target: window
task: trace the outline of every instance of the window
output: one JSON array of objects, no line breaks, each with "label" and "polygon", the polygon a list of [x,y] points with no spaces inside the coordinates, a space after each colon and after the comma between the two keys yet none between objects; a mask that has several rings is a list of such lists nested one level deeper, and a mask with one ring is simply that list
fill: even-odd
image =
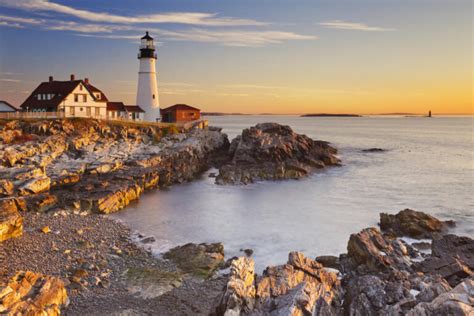
[{"label": "window", "polygon": [[100,117],[100,109],[101,108],[97,107],[95,109],[95,115],[96,117]]},{"label": "window", "polygon": [[99,93],[97,93],[96,96],[97,99],[101,99],[101,94]]},{"label": "window", "polygon": [[153,93],[152,98],[155,99],[155,94],[154,95]]},{"label": "window", "polygon": [[83,90],[83,86],[81,85],[79,85],[80,92],[81,91]]},{"label": "window", "polygon": [[74,102],[78,102],[79,98],[79,95],[78,94],[74,94]]},{"label": "window", "polygon": [[84,94],[83,97],[83,102],[87,102],[87,95]]},{"label": "window", "polygon": [[91,116],[91,109],[92,108],[88,107],[86,109],[86,114],[87,116]]},{"label": "window", "polygon": [[83,110],[82,106],[80,109],[81,113]]},{"label": "window", "polygon": [[75,114],[75,108],[73,107],[68,108],[70,109],[70,115],[74,116]]},{"label": "window", "polygon": [[41,94],[38,94],[37,97],[38,100],[41,100]]}]

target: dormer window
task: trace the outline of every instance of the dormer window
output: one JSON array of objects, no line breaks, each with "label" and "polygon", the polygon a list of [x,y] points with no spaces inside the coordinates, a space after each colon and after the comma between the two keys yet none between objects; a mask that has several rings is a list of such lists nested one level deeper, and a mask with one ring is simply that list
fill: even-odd
[{"label": "dormer window", "polygon": [[41,100],[41,94],[38,94],[37,97],[38,100]]},{"label": "dormer window", "polygon": [[97,93],[96,96],[97,99],[101,99],[101,94],[99,93]]}]

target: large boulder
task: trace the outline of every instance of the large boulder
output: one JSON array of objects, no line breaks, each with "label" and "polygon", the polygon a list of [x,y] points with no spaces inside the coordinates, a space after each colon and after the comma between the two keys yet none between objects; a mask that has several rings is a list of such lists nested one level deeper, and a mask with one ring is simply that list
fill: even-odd
[{"label": "large boulder", "polygon": [[0,242],[4,241],[8,239],[21,236],[23,232],[23,219],[18,212],[16,204],[14,199],[0,199]]},{"label": "large boulder", "polygon": [[474,275],[474,240],[468,237],[452,235],[446,235],[439,239],[433,240],[432,245],[432,255],[421,262],[415,264],[414,266],[416,270],[435,275],[440,275],[448,281],[451,286],[456,286],[466,278]]},{"label": "large boulder", "polygon": [[306,176],[314,170],[333,165],[338,165],[340,161],[336,156],[337,150],[324,141],[315,141],[305,135],[296,134],[289,126],[272,123],[263,123],[244,130],[241,136],[236,137],[232,142],[229,149],[229,154],[231,158],[231,162],[222,166],[216,179],[217,184],[245,184],[260,180],[297,179]]},{"label": "large boulder", "polygon": [[467,279],[448,292],[442,293],[430,302],[424,302],[417,305],[406,314],[408,316],[426,316],[449,315],[464,315],[469,316],[474,315],[474,280],[470,279]]},{"label": "large boulder", "polygon": [[255,281],[254,262],[252,258],[245,257],[241,257],[232,261],[231,266],[231,270],[229,280],[221,296],[218,298],[216,306],[214,308],[213,314],[218,315],[239,315],[243,313],[249,313],[253,310],[255,303],[255,296],[256,292]]},{"label": "large boulder", "polygon": [[347,247],[347,264],[364,272],[383,272],[395,268],[403,270],[411,270],[411,257],[415,255],[415,250],[400,240],[394,239],[390,239],[382,234],[377,228],[367,228],[358,233],[351,235]]},{"label": "large boulder", "polygon": [[419,239],[424,238],[431,238],[447,231],[450,227],[454,226],[454,221],[441,221],[431,215],[421,212],[409,209],[405,209],[396,214],[380,213],[380,227],[382,231],[401,237],[406,236]]},{"label": "large boulder", "polygon": [[341,311],[340,306],[340,283],[336,272],[325,268],[320,264],[298,252],[291,252],[288,261],[285,265],[267,267],[262,276],[257,278],[255,277],[252,259],[243,257],[233,261],[230,279],[224,292],[219,299],[215,314],[220,315],[312,315],[330,315]]},{"label": "large boulder", "polygon": [[25,272],[21,271],[16,274],[9,282],[6,286],[0,286],[0,314],[17,315],[60,315],[62,307],[67,306],[69,302],[66,290],[63,281],[58,278],[28,271]]},{"label": "large boulder", "polygon": [[175,263],[181,272],[203,278],[207,278],[213,275],[216,270],[224,264],[224,247],[221,243],[205,244],[206,243],[199,244],[189,243],[184,245],[173,248],[164,254],[163,258],[170,260]]}]

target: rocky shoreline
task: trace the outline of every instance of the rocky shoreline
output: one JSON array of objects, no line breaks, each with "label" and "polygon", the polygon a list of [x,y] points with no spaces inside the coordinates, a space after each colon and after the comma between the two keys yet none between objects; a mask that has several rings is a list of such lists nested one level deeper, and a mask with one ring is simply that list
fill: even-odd
[{"label": "rocky shoreline", "polygon": [[[441,314],[468,315],[472,311],[474,255],[473,239],[447,234],[454,223],[440,221],[424,213],[404,209],[396,215],[380,214],[381,230],[369,228],[350,236],[347,254],[309,258],[298,252],[290,253],[287,264],[267,268],[261,276],[255,273],[251,250],[246,250],[246,257],[226,259],[223,244],[188,244],[171,249],[160,258],[153,257],[143,246],[154,239],[150,236],[141,236],[139,245],[131,241],[131,233],[127,227],[107,217],[137,199],[146,190],[189,181],[211,166],[220,168],[216,184],[243,184],[263,180],[297,179],[323,168],[340,164],[336,149],[325,142],[294,133],[288,126],[266,123],[247,129],[230,144],[226,135],[216,129],[181,131],[149,126],[107,123],[91,120],[0,121],[0,263],[0,313],[91,315],[141,315],[146,314],[181,315],[379,315],[386,314],[437,315]],[[430,245],[410,245],[403,241],[402,236],[434,240]],[[421,246],[429,247],[431,254],[421,252]]]}]

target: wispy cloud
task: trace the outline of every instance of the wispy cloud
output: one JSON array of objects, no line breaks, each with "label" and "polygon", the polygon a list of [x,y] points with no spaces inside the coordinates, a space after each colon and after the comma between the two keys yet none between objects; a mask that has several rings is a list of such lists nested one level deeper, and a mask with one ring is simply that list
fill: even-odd
[{"label": "wispy cloud", "polygon": [[281,43],[288,40],[314,40],[319,38],[311,35],[304,35],[291,32],[277,31],[258,31],[236,30],[212,30],[193,28],[193,29],[182,31],[169,31],[161,30],[161,35],[169,40],[182,41],[204,42],[219,43],[225,46],[250,47],[256,47],[263,46],[267,44],[274,44]]},{"label": "wispy cloud", "polygon": [[331,21],[321,22],[317,24],[324,26],[326,28],[337,29],[348,30],[365,31],[378,32],[389,31],[393,31],[397,29],[391,28],[387,28],[375,26],[370,26],[364,23],[353,22],[349,22],[341,20],[329,20]]},{"label": "wispy cloud", "polygon": [[[45,26],[45,29],[51,30],[68,31],[73,31],[83,33],[111,33],[117,31],[130,30],[131,28],[127,26],[120,25],[100,24],[83,24],[75,22],[69,21],[57,21],[49,25]],[[135,40],[140,37],[134,36]]]},{"label": "wispy cloud", "polygon": [[17,83],[21,81],[17,79],[4,78],[0,78],[0,81],[4,82],[8,82]]},{"label": "wispy cloud", "polygon": [[31,11],[49,11],[63,14],[73,16],[77,18],[89,21],[125,24],[140,23],[173,23],[212,26],[249,26],[266,25],[266,23],[248,19],[242,19],[226,17],[220,17],[215,13],[183,12],[162,13],[146,15],[128,16],[116,15],[104,12],[95,12],[87,10],[77,9],[73,7],[44,0],[0,0],[0,5]]},{"label": "wispy cloud", "polygon": [[7,22],[21,23],[28,24],[40,24],[44,22],[45,21],[41,19],[27,18],[12,16],[0,15],[0,21]]}]

